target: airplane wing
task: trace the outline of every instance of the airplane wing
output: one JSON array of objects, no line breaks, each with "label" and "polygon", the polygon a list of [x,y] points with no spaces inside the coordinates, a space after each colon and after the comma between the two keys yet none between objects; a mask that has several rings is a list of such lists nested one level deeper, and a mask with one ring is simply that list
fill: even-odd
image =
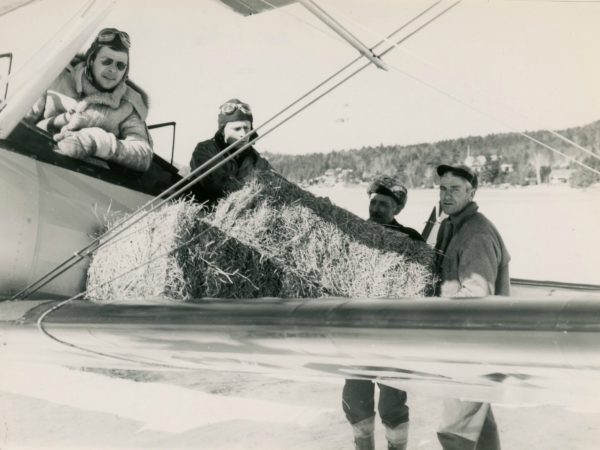
[{"label": "airplane wing", "polygon": [[380,69],[387,70],[387,67],[384,63],[378,56],[347,29],[336,19],[322,8],[313,0],[276,0],[272,1],[264,0],[216,0],[227,6],[236,12],[245,16],[256,14],[275,9],[294,3],[300,3],[311,13],[354,48],[363,56]]},{"label": "airplane wing", "polygon": [[299,0],[267,0],[269,1],[261,0],[215,0],[227,6],[237,13],[246,16],[260,13],[295,3]]},{"label": "airplane wing", "polygon": [[187,370],[201,377],[206,370],[249,372],[281,378],[329,381],[345,378],[373,379],[409,391],[481,401],[518,405],[555,404],[573,407],[598,408],[597,402],[590,402],[600,391],[600,303],[595,296],[557,299],[509,298],[463,299],[352,300],[344,299],[293,300],[272,299],[200,301],[194,304],[95,304],[83,301],[74,301],[57,308],[58,302],[0,302],[0,333],[3,337],[0,358],[3,364],[26,361],[56,365],[121,369]]}]

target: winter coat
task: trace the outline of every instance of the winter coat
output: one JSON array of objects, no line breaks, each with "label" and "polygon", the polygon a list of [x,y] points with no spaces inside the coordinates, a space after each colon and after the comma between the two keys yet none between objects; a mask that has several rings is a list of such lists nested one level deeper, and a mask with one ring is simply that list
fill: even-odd
[{"label": "winter coat", "polygon": [[123,81],[111,92],[102,92],[95,88],[85,75],[85,63],[81,62],[67,67],[52,84],[44,95],[35,103],[25,119],[52,133],[57,143],[57,152],[79,159],[83,159],[93,156],[139,171],[146,171],[152,162],[153,152],[150,138],[145,122],[148,111],[147,98],[131,84]]},{"label": "winter coat", "polygon": [[[244,179],[254,170],[266,170],[271,169],[270,165],[253,147],[249,147],[238,155],[210,173],[195,185],[193,189],[195,197],[199,200],[213,202],[223,197],[229,192],[240,188]],[[197,144],[193,152],[190,164],[192,172],[228,147],[221,131],[218,131],[212,139],[206,140]],[[228,150],[227,154],[219,156],[214,162],[207,166],[200,172],[199,176],[236,151]]]},{"label": "winter coat", "polygon": [[509,266],[510,256],[499,233],[491,222],[482,214],[478,212],[478,205],[474,202],[470,202],[461,212],[444,220],[441,225],[437,236],[436,249],[438,253],[437,260],[442,280],[439,293],[443,297],[476,297],[492,295],[510,295],[510,287]]},{"label": "winter coat", "polygon": [[399,231],[407,235],[411,238],[416,241],[425,242],[425,241],[419,232],[414,229],[402,225],[394,219],[393,219],[392,223],[384,225],[385,227]]}]

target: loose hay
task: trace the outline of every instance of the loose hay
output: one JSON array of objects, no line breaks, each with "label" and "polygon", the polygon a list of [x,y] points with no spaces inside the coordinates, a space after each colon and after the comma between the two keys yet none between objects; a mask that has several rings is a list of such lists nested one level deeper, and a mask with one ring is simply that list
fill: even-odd
[{"label": "loose hay", "polygon": [[398,232],[364,220],[341,208],[332,205],[328,199],[318,198],[274,173],[267,172],[258,174],[240,190],[231,194],[219,203],[211,222],[227,234],[257,249],[263,254],[288,266],[298,273],[320,285],[322,295],[349,297],[391,297],[424,296],[430,292],[434,280],[432,270],[433,252],[426,244],[414,241]]},{"label": "loose hay", "polygon": [[386,297],[393,298],[428,295],[434,282],[432,270],[433,252],[425,245],[379,225],[365,221],[322,198],[318,198],[271,172],[254,175],[242,189],[231,194],[220,202],[211,214],[205,214],[198,205],[188,201],[176,202],[150,214],[121,235],[96,251],[88,272],[88,298],[97,301],[139,301],[156,297],[182,301],[211,297],[241,298],[274,297],[288,298],[333,296],[348,297]]}]

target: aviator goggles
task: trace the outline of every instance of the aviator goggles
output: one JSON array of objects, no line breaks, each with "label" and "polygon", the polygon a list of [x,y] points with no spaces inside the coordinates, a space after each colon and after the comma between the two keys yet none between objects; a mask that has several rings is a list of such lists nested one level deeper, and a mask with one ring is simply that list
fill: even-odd
[{"label": "aviator goggles", "polygon": [[219,109],[220,113],[228,115],[232,114],[236,109],[241,111],[243,113],[248,115],[252,115],[252,113],[249,104],[239,103],[235,103],[229,102],[222,105]]},{"label": "aviator goggles", "polygon": [[119,30],[114,28],[105,28],[99,32],[98,37],[97,35],[96,41],[103,44],[112,42],[117,36],[124,47],[128,49],[130,48],[131,42],[128,33]]}]

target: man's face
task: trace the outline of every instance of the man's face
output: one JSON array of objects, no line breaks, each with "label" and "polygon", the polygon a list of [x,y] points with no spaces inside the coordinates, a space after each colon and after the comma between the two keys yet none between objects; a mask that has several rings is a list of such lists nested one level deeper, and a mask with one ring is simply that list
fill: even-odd
[{"label": "man's face", "polygon": [[377,193],[370,194],[369,213],[369,218],[370,220],[380,224],[387,225],[393,222],[394,218],[402,209],[392,197]]},{"label": "man's face", "polygon": [[457,214],[463,210],[468,203],[472,201],[476,191],[466,179],[456,176],[449,172],[447,172],[440,178],[440,198],[441,208],[443,212],[449,215]]},{"label": "man's face", "polygon": [[[224,127],[223,132],[225,142],[229,145],[237,141],[251,131],[251,125],[250,121],[244,120],[239,121],[234,121],[226,123]],[[239,144],[242,145],[247,142],[248,142],[249,138],[247,137],[244,141]]]},{"label": "man's face", "polygon": [[109,90],[113,89],[120,83],[124,76],[128,65],[128,56],[127,52],[117,51],[103,45],[99,50],[92,64],[92,75],[96,83],[104,89]]}]

